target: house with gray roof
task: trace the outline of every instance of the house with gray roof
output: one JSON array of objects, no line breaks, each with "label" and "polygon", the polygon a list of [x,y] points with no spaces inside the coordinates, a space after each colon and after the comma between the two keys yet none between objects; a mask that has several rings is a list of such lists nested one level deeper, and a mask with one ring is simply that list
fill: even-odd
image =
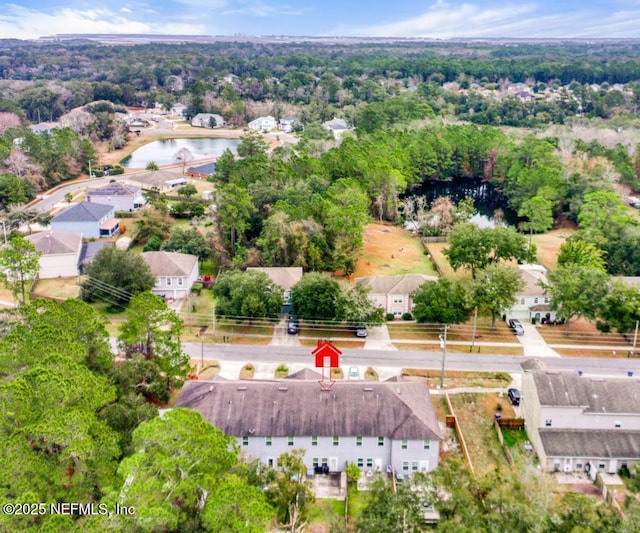
[{"label": "house with gray roof", "polygon": [[112,237],[119,234],[119,222],[114,216],[114,207],[111,205],[89,202],[84,201],[72,206],[53,218],[51,221],[51,228],[56,231],[72,231],[82,233],[83,238],[97,238]]},{"label": "house with gray roof", "polygon": [[140,186],[131,185],[117,182],[113,182],[99,188],[87,190],[86,197],[88,202],[112,205],[116,211],[127,211],[132,212],[144,206],[146,201],[142,194]]},{"label": "house with gray roof", "polygon": [[78,232],[74,232],[55,230],[46,231],[32,234],[24,237],[34,245],[37,250],[41,252],[40,260],[39,279],[45,279],[64,277],[72,277],[78,275],[78,268],[82,246],[82,234]]},{"label": "house with gray roof", "polygon": [[547,269],[541,265],[533,264],[523,264],[518,266],[518,271],[524,282],[523,288],[516,295],[516,301],[505,313],[505,319],[518,319],[523,321],[541,323],[553,321],[556,317],[556,311],[551,308],[551,298],[547,293],[543,285],[548,283],[546,275]]},{"label": "house with gray roof", "polygon": [[420,274],[407,274],[403,275],[398,275],[386,276],[382,275],[356,278],[355,283],[369,288],[369,298],[374,306],[383,308],[386,314],[392,314],[397,318],[401,317],[404,313],[412,312],[414,305],[411,294],[426,281],[437,281],[438,277]]},{"label": "house with gray roof", "polygon": [[288,313],[291,311],[292,302],[291,295],[291,291],[293,287],[303,276],[303,267],[248,267],[247,270],[259,271],[264,273],[277,285],[283,289],[283,306],[282,313]]},{"label": "house with gray roof", "polygon": [[195,409],[226,434],[235,437],[244,455],[249,458],[256,458],[268,465],[277,466],[277,457],[294,449],[303,449],[305,464],[309,470],[324,466],[331,472],[343,471],[348,463],[355,463],[364,471],[383,471],[389,467],[406,475],[434,470],[438,465],[439,447],[442,434],[426,383],[412,382],[337,381],[329,391],[323,391],[315,379],[287,379],[278,380],[204,381],[187,381],[183,387],[175,406]]},{"label": "house with gray roof", "polygon": [[588,376],[581,373],[532,368],[523,370],[520,408],[524,416],[528,435],[539,457],[541,466],[548,471],[588,471],[593,478],[597,472],[615,473],[623,466],[629,466],[640,459],[640,381],[636,376],[614,377]]},{"label": "house with gray roof", "polygon": [[192,287],[199,275],[198,256],[176,252],[156,251],[154,252],[143,252],[141,256],[149,267],[151,272],[156,278],[156,284],[152,290],[154,294],[171,299],[176,299],[185,298],[190,292]]},{"label": "house with gray roof", "polygon": [[86,267],[91,263],[98,252],[103,248],[113,246],[116,244],[110,241],[90,241],[83,244],[82,247],[78,264],[78,267],[80,274],[84,274]]},{"label": "house with gray roof", "polygon": [[193,117],[191,121],[191,125],[195,127],[210,128],[221,128],[226,126],[226,122],[222,116],[218,114],[208,113],[198,113]]}]

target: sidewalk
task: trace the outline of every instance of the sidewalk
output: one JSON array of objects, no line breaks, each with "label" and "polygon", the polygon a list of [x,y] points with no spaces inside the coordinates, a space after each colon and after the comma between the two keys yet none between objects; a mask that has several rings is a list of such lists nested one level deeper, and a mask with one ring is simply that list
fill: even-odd
[{"label": "sidewalk", "polygon": [[533,324],[523,323],[524,334],[516,337],[522,346],[524,351],[524,356],[543,357],[559,357],[561,356],[549,346]]},{"label": "sidewalk", "polygon": [[391,341],[386,323],[379,326],[373,326],[368,329],[368,335],[364,347],[365,350],[384,350],[397,351],[398,349]]}]

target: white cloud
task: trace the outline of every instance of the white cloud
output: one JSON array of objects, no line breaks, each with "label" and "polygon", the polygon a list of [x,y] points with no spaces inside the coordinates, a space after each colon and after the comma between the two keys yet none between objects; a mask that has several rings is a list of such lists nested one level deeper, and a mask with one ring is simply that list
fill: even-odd
[{"label": "white cloud", "polygon": [[123,7],[119,10],[124,13],[131,14],[132,12],[133,11],[126,7]]},{"label": "white cloud", "polygon": [[361,27],[349,27],[343,26],[333,31],[333,34],[347,35],[439,38],[466,37],[582,37],[599,38],[637,36],[640,22],[640,10],[636,9],[617,10],[613,8],[603,11],[587,7],[561,13],[547,14],[541,12],[535,4],[529,3],[490,6],[478,3],[466,3],[452,7],[444,0],[437,0],[427,11],[415,17],[384,24]]},{"label": "white cloud", "polygon": [[111,11],[107,9],[89,9],[85,10],[61,9],[56,11],[42,12],[32,11],[18,6],[13,5],[5,7],[4,12],[0,13],[0,34],[4,38],[30,39],[48,35],[80,33],[82,34],[103,33],[121,34],[125,33],[156,34],[204,34],[205,27],[200,24],[187,24],[176,21],[165,22],[161,20],[155,21],[147,19],[143,21],[133,20],[129,15]]}]

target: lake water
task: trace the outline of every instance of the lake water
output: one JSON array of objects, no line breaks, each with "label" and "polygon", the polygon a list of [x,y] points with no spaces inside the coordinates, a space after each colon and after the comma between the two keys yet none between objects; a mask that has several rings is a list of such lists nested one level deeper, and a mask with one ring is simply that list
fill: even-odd
[{"label": "lake water", "polygon": [[455,205],[468,195],[473,199],[476,212],[471,221],[482,227],[494,227],[494,212],[499,209],[503,211],[503,221],[510,225],[517,225],[519,219],[516,213],[508,207],[507,200],[503,194],[490,184],[481,180],[465,179],[454,179],[450,181],[439,181],[429,182],[405,194],[405,196],[425,196],[430,205],[437,197],[448,196]]},{"label": "lake water", "polygon": [[176,163],[175,154],[183,148],[189,149],[193,160],[218,157],[228,148],[234,153],[241,141],[237,139],[217,138],[179,138],[175,139],[166,139],[154,141],[141,147],[120,162],[124,168],[145,168],[149,162],[153,161],[159,166],[168,165]]}]

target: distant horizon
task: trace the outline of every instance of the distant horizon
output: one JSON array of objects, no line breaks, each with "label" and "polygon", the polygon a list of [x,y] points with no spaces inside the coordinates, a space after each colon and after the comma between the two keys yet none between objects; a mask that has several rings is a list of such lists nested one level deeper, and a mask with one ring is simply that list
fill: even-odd
[{"label": "distant horizon", "polygon": [[640,0],[593,0],[587,3],[571,0],[559,3],[554,0],[526,0],[520,3],[505,3],[498,0],[402,0],[392,3],[381,0],[356,0],[349,2],[334,0],[306,0],[303,5],[285,0],[138,0],[94,0],[89,4],[84,0],[22,0],[19,5],[8,0],[0,0],[0,38],[28,40],[52,37],[56,35],[175,35],[199,37],[230,36],[262,36],[343,38],[421,39],[438,40],[465,39],[640,39]]}]

